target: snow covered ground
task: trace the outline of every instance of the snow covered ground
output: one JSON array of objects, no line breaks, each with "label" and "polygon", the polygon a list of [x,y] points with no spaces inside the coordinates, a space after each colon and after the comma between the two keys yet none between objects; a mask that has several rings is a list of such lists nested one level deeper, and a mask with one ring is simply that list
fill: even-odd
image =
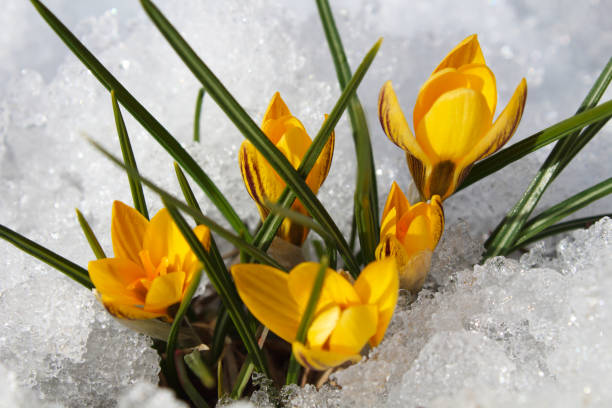
[{"label": "snow covered ground", "polygon": [[[446,201],[447,231],[437,251],[432,273],[440,288],[435,293],[424,291],[413,305],[400,305],[386,340],[367,360],[335,375],[342,389],[287,391],[288,399],[297,406],[608,406],[612,404],[610,388],[612,361],[612,267],[610,263],[612,224],[608,219],[567,239],[538,246],[519,260],[498,258],[475,268],[483,238],[518,198],[549,149],[543,149]],[[391,78],[406,113],[411,112],[418,89],[442,57],[465,36],[477,32],[489,66],[496,75],[500,97],[499,106],[504,106],[521,77],[527,78],[530,95],[515,141],[573,114],[612,52],[611,3],[603,0],[576,1],[351,1],[331,2],[350,62],[354,67],[380,35],[386,39],[358,93],[368,115],[375,151],[381,203],[394,179],[405,189],[410,179],[402,152],[387,140],[376,119],[376,97],[383,82]],[[85,133],[119,153],[109,95],[68,51],[26,0],[5,0],[0,44],[0,222],[84,266],[92,256],[73,214],[76,206],[85,214],[105,248],[110,248],[110,208],[113,199],[131,200],[124,174],[94,151],[81,137]],[[147,338],[131,333],[112,320],[88,291],[0,240],[0,378],[0,406],[149,406],[158,370],[158,357]],[[258,123],[271,96],[277,90],[313,135],[339,95],[335,73],[313,1],[159,1],[161,8]],[[45,3],[64,20],[129,90],[179,139],[249,222],[257,220],[256,210],[243,187],[236,161],[241,136],[210,99],[204,101],[201,144],[190,142],[197,83],[139,8],[138,2],[49,0]],[[586,147],[546,193],[541,209],[604,179],[612,173],[611,126],[607,127]],[[337,147],[330,175],[319,195],[347,235],[354,178],[353,145],[346,119],[336,129]],[[140,170],[167,188],[178,192],[170,158],[128,114],[124,114]],[[577,215],[611,212],[612,198],[603,199]],[[181,406],[164,391],[159,391],[158,406]],[[152,193],[146,196],[152,211],[161,205]],[[218,217],[202,194],[197,194],[204,209]],[[262,392],[252,402],[266,406]]]}]

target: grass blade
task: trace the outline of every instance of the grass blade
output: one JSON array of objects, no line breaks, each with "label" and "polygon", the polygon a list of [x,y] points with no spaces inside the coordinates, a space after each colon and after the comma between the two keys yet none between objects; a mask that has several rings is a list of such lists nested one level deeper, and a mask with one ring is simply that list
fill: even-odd
[{"label": "grass blade", "polygon": [[205,91],[204,88],[201,88],[198,93],[196,101],[195,115],[194,120],[194,131],[193,140],[199,143],[200,139],[200,125],[201,113]]},{"label": "grass blade", "polygon": [[[378,203],[378,197],[375,172],[375,168],[371,143],[367,122],[362,106],[356,94],[354,94],[349,103],[348,110],[352,128],[357,162],[357,175],[356,188],[354,196],[354,211],[364,262],[368,263],[374,260],[375,250],[379,240]],[[348,63],[339,33],[336,26],[328,0],[316,0],[320,17],[335,67],[341,90],[345,89],[351,77],[350,67]]]},{"label": "grass blade", "polygon": [[190,380],[185,366],[185,363],[182,357],[184,353],[180,350],[176,350],[174,358],[175,366],[179,381],[183,389],[193,404],[197,408],[208,408],[208,405],[204,399],[193,385]]},{"label": "grass blade", "polygon": [[186,204],[155,184],[147,178],[142,176],[135,172],[132,168],[127,166],[119,159],[109,152],[103,147],[93,140],[88,140],[94,147],[110,160],[134,176],[139,178],[141,182],[159,195],[164,200],[171,203],[194,218],[197,224],[205,225],[211,230],[243,251],[253,258],[262,263],[284,270],[284,268],[264,252],[250,244],[243,239],[233,234],[205,215]]},{"label": "grass blade", "polygon": [[[116,97],[115,92],[111,89],[111,98],[114,116],[118,135],[121,149],[124,161],[128,165],[138,171],[137,166],[126,128]],[[138,179],[133,177],[128,174],[129,183],[135,209],[141,213],[146,219],[149,219],[148,212],[141,183]]]},{"label": "grass blade", "polygon": [[[497,227],[484,245],[487,249],[485,257],[507,254],[521,234],[521,230],[538,203],[544,192],[562,170],[595,134],[604,126],[608,119],[604,119],[589,126],[582,131],[575,131],[557,143],[519,200]],[[612,78],[612,58],[598,78],[578,109],[577,114],[591,108],[597,104],[605,91]]]},{"label": "grass blade", "polygon": [[495,172],[531,153],[549,144],[565,137],[586,126],[612,117],[612,99],[593,108],[559,122],[500,151],[475,164],[465,180],[457,190],[458,191]]},{"label": "grass blade", "polygon": [[[328,265],[328,260],[326,256],[321,259],[320,267],[315,278],[310,296],[298,328],[295,341],[305,344],[307,332],[314,318],[314,313],[320,296],[324,281],[326,272]],[[289,364],[288,372],[286,378],[286,384],[296,384],[299,374],[301,368],[292,352]]]},{"label": "grass blade", "polygon": [[76,212],[78,221],[89,244],[93,252],[97,259],[102,259],[107,258],[97,238],[94,233],[89,224],[77,207]]},{"label": "grass blade", "polygon": [[202,359],[200,350],[196,349],[189,353],[184,356],[184,360],[186,364],[191,370],[200,380],[202,384],[205,388],[211,389],[216,386],[216,381],[215,376],[210,369]]},{"label": "grass blade", "polygon": [[555,224],[550,226],[531,236],[531,237],[516,243],[512,250],[513,251],[528,244],[541,240],[550,236],[576,229],[581,229],[588,228],[603,217],[612,217],[612,213],[608,213],[606,214],[601,214],[593,216],[581,218],[560,223]]},{"label": "grass blade", "polygon": [[178,142],[123,86],[70,31],[59,19],[38,0],[30,0],[39,13],[43,18],[81,62],[85,65],[104,87],[110,91],[114,90],[117,99],[151,135],[193,178],[223,215],[235,231],[243,235],[250,240],[249,231],[227,200],[213,182],[196,162]]},{"label": "grass blade", "polygon": [[194,253],[203,264],[210,281],[221,298],[238,333],[257,370],[269,376],[266,362],[261,351],[258,346],[253,332],[250,328],[247,315],[226,269],[221,270],[217,269],[210,255],[204,248],[176,207],[171,203],[162,198],[164,204],[178,227]]},{"label": "grass blade", "polygon": [[304,226],[317,233],[322,238],[328,243],[331,238],[330,234],[311,218],[303,214],[281,206],[277,205],[273,203],[267,202],[266,205],[271,212],[271,213],[278,214],[295,222]]},{"label": "grass blade", "polygon": [[0,237],[30,255],[63,273],[72,279],[89,289],[94,287],[89,277],[87,270],[44,247],[32,241],[18,233],[0,224]]},{"label": "grass blade", "polygon": [[174,320],[170,328],[170,330],[166,344],[166,351],[167,367],[171,369],[176,366],[174,360],[175,356],[176,342],[182,321],[183,317],[187,311],[193,296],[200,282],[202,273],[201,269],[198,269],[193,275],[192,279],[187,289],[184,294],[184,296],[180,303],[179,309],[174,317]]},{"label": "grass blade", "polygon": [[546,210],[526,223],[516,244],[520,245],[529,238],[539,233],[563,218],[597,200],[604,197],[612,192],[612,178],[608,178],[602,182],[583,191]]},{"label": "grass blade", "polygon": [[143,7],[151,19],[165,38],[204,87],[210,96],[226,114],[246,139],[250,141],[274,169],[277,173],[294,192],[311,215],[325,228],[329,230],[348,268],[354,274],[358,274],[358,266],[343,236],[329,214],[306,183],[304,178],[297,172],[286,158],[265,135],[240,105],[170,23],[150,0],[140,0]]}]

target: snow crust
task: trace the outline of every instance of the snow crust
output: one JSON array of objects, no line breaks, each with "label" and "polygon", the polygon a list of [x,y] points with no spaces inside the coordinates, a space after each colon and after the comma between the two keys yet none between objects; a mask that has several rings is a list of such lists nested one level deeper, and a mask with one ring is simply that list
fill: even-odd
[{"label": "snow crust", "polygon": [[[475,268],[483,239],[519,197],[549,149],[543,149],[445,201],[447,231],[435,255],[429,288],[411,306],[404,298],[385,341],[366,360],[334,375],[341,388],[286,390],[288,401],[297,406],[589,406],[607,406],[612,402],[609,386],[612,361],[611,326],[610,219],[568,238],[538,245],[519,260],[497,258]],[[573,114],[612,52],[612,35],[608,20],[612,7],[607,1],[502,1],[422,2],[346,0],[332,3],[350,63],[354,68],[380,35],[386,39],[358,94],[368,115],[374,145],[381,207],[393,179],[406,191],[410,178],[402,152],[386,140],[376,117],[377,92],[385,80],[392,79],[405,113],[409,116],[419,88],[442,57],[467,34],[478,33],[484,54],[497,79],[500,111],[523,75],[528,80],[529,94],[524,117],[513,142]],[[85,133],[119,154],[109,94],[63,46],[29,3],[22,0],[6,0],[0,24],[0,222],[82,265],[93,258],[73,213],[76,206],[84,213],[106,250],[110,253],[110,210],[113,199],[131,202],[126,176],[92,149],[81,137]],[[0,378],[0,406],[136,406],[151,402],[157,393],[166,406],[181,406],[171,395],[156,389],[159,360],[150,340],[125,329],[105,313],[92,294],[55,271],[0,240]],[[160,2],[159,6],[258,123],[277,89],[312,136],[339,95],[335,72],[314,6],[311,2],[177,0]],[[201,144],[191,142],[194,103],[199,86],[135,2],[97,1],[89,7],[67,0],[48,0],[47,5],[65,21],[112,72],[191,153],[251,226],[258,220],[257,212],[242,184],[236,153],[243,138],[209,97],[204,100]],[[587,146],[547,192],[539,208],[544,208],[606,178],[612,169],[609,125]],[[336,127],[336,150],[331,172],[318,196],[348,236],[355,168],[353,143],[346,118]],[[140,170],[166,188],[179,193],[170,158],[128,113],[124,114]],[[606,197],[575,216],[609,212],[612,200]],[[201,192],[193,185],[202,208],[214,217],[221,218]],[[146,193],[151,213],[162,206],[154,194]]]}]

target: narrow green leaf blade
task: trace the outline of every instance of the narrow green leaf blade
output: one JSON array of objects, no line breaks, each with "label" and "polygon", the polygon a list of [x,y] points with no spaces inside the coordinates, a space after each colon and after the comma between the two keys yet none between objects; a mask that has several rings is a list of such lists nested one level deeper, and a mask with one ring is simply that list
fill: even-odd
[{"label": "narrow green leaf blade", "polygon": [[211,370],[202,359],[200,350],[196,349],[189,353],[184,356],[184,360],[186,364],[191,370],[200,380],[204,387],[211,389],[216,385],[215,375],[213,374]]},{"label": "narrow green leaf blade", "polygon": [[595,201],[606,196],[612,192],[612,178],[609,178],[551,207],[529,221],[522,230],[520,238],[516,244],[519,245],[526,240],[562,219]]},{"label": "narrow green leaf blade", "polygon": [[183,353],[181,350],[176,350],[174,358],[175,367],[178,377],[181,386],[193,404],[197,408],[208,408],[208,405],[202,396],[192,384],[187,372],[184,361],[182,357]]},{"label": "narrow green leaf blade", "polygon": [[475,164],[473,168],[468,175],[457,191],[463,189],[485,177],[499,170],[529,154],[549,144],[572,134],[573,132],[593,123],[612,117],[612,99],[602,104],[559,122],[500,151]]},{"label": "narrow green leaf blade", "polygon": [[215,267],[214,263],[209,254],[204,248],[176,207],[168,201],[162,199],[168,211],[196,256],[203,264],[208,277],[224,304],[232,321],[250,356],[258,371],[268,375],[267,365],[262,353],[258,346],[253,332],[250,328],[244,307],[233,284],[229,281],[227,270],[219,270]]},{"label": "narrow green leaf blade", "polygon": [[[348,110],[352,128],[357,161],[357,178],[354,199],[354,211],[361,248],[365,263],[373,262],[376,247],[379,240],[378,203],[378,196],[372,147],[366,119],[362,106],[356,94],[354,94],[349,103]],[[330,50],[341,89],[345,89],[351,77],[350,67],[347,60],[340,35],[336,26],[331,8],[327,0],[316,0],[319,14]]]},{"label": "narrow green leaf blade", "polygon": [[249,140],[287,184],[293,190],[309,213],[325,228],[329,230],[348,268],[354,274],[358,274],[358,266],[343,236],[329,214],[306,183],[303,177],[296,171],[288,160],[263,133],[246,112],[170,23],[150,0],[140,0],[143,7],[151,19],[169,43],[204,87],[210,96],[226,114],[242,134]]},{"label": "narrow green leaf blade", "polygon": [[78,221],[87,240],[93,252],[97,259],[102,259],[107,258],[97,238],[94,233],[89,224],[77,207],[76,212]]},{"label": "narrow green leaf blade", "polygon": [[565,232],[577,229],[582,229],[587,228],[599,220],[604,217],[612,218],[612,213],[608,213],[606,214],[600,214],[559,223],[550,226],[533,235],[530,237],[523,240],[519,240],[515,245],[512,251],[531,243],[536,242],[545,238]]},{"label": "narrow green leaf blade", "polygon": [[200,124],[202,107],[203,103],[203,99],[205,94],[204,88],[201,88],[198,93],[196,101],[195,115],[194,122],[194,131],[193,140],[199,143],[200,139]]},{"label": "narrow green leaf blade", "polygon": [[0,224],[0,237],[30,255],[63,273],[72,279],[89,289],[94,287],[89,277],[87,270],[72,262],[66,259],[54,252],[34,242],[5,226]]},{"label": "narrow green leaf blade", "polygon": [[[507,254],[521,234],[521,230],[538,203],[544,192],[562,170],[580,150],[603,126],[609,118],[606,118],[590,125],[581,132],[576,130],[556,144],[519,200],[503,219],[491,235],[485,244],[487,249],[485,257]],[[577,114],[593,107],[598,103],[612,77],[612,58],[598,78],[577,110]]]},{"label": "narrow green leaf blade", "polygon": [[[116,97],[114,90],[111,90],[111,99],[116,126],[124,162],[137,171],[138,169],[126,128]],[[146,219],[149,219],[148,212],[142,186],[139,180],[133,177],[128,174],[128,179],[135,209],[141,213]]]},{"label": "narrow green leaf blade", "polygon": [[174,317],[174,320],[171,326],[166,345],[166,352],[167,366],[171,369],[176,366],[174,361],[175,357],[176,342],[182,321],[183,317],[187,311],[188,308],[191,303],[192,298],[200,282],[202,273],[201,269],[198,269],[193,275],[192,279],[180,303],[179,309]]},{"label": "narrow green leaf blade", "polygon": [[213,182],[196,162],[179,143],[127,90],[71,32],[59,19],[38,0],[30,0],[34,6],[43,18],[81,62],[85,65],[104,87],[110,91],[114,90],[117,99],[168,153],[192,176],[194,180],[203,190],[236,232],[243,234],[245,238],[250,239],[250,233],[236,212]]},{"label": "narrow green leaf blade", "polygon": [[[297,331],[296,337],[296,341],[305,344],[307,332],[314,318],[314,314],[322,289],[328,264],[328,257],[323,257],[320,263],[320,267],[314,281],[312,290]],[[286,378],[286,384],[296,384],[299,374],[301,366],[299,365],[292,352],[289,364],[288,372]]]},{"label": "narrow green leaf blade", "polygon": [[160,196],[164,200],[171,203],[194,218],[197,224],[205,225],[220,236],[234,245],[258,261],[265,264],[284,270],[284,268],[264,252],[250,244],[243,239],[233,234],[205,215],[186,204],[155,184],[147,178],[142,176],[136,172],[131,167],[127,167],[123,162],[96,142],[90,139],[89,142],[99,151],[110,160],[133,176],[139,178],[144,185],[148,187]]}]

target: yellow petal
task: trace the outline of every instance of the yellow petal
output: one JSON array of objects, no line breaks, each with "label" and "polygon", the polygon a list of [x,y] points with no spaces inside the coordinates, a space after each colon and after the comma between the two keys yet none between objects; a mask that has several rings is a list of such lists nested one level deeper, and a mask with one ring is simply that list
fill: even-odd
[{"label": "yellow petal", "polygon": [[340,307],[336,305],[330,305],[318,313],[312,322],[307,333],[307,343],[310,347],[319,348],[323,347],[336,325],[340,317],[341,311]]},{"label": "yellow petal", "polygon": [[155,312],[145,311],[142,306],[124,305],[109,300],[102,296],[102,302],[105,307],[109,313],[118,318],[123,319],[137,320],[152,319],[162,317],[171,318],[164,312]]},{"label": "yellow petal", "polygon": [[135,281],[146,277],[144,270],[137,264],[125,258],[107,258],[94,261],[88,262],[88,271],[93,284],[101,295],[110,298],[119,300],[121,304],[144,304],[144,296],[140,293],[136,291],[127,289],[127,287]]},{"label": "yellow petal", "polygon": [[261,172],[265,169],[261,168],[265,165],[259,165],[258,161],[259,157],[257,150],[249,141],[244,141],[241,146],[239,152],[239,160],[242,177],[248,193],[255,202],[259,211],[262,221],[267,216],[269,212],[265,206],[266,194],[264,187]]},{"label": "yellow petal", "polygon": [[182,260],[191,250],[187,242],[174,222],[167,209],[163,208],[152,218],[145,233],[143,243],[143,249],[148,250],[152,262],[155,266],[159,265],[163,257],[167,257],[169,263],[168,270],[173,271],[182,268]]},{"label": "yellow petal", "polygon": [[[310,188],[316,193],[321,185],[322,185],[328,174],[330,169],[333,156],[335,141],[335,134],[333,130],[330,136],[311,171],[308,175],[306,181]],[[324,116],[327,120],[327,115]]]},{"label": "yellow petal", "polygon": [[525,105],[527,94],[527,85],[524,77],[517,87],[511,99],[486,135],[479,142],[474,148],[469,156],[464,159],[462,165],[466,166],[486,157],[500,149],[512,136],[520,122]]},{"label": "yellow petal", "polygon": [[303,129],[295,128],[291,128],[286,131],[279,140],[276,146],[292,165],[294,169],[298,168],[304,155],[312,143],[311,139]]},{"label": "yellow petal", "polygon": [[485,64],[485,61],[476,34],[469,36],[461,42],[444,58],[433,72],[433,74],[445,68],[459,68],[460,66],[474,63],[481,64]]},{"label": "yellow petal", "polygon": [[377,346],[383,338],[396,306],[398,297],[399,285],[399,277],[398,264],[394,258],[386,259],[373,262],[366,266],[355,283],[355,289],[364,303],[376,305],[378,314],[376,330],[375,334],[368,339],[371,346]]},{"label": "yellow petal", "polygon": [[[188,284],[191,279],[191,275],[195,270],[199,268],[200,263],[193,251],[189,250],[183,257],[183,271],[187,273],[186,284]],[[209,228],[203,225],[198,225],[192,230],[206,251],[210,251],[210,232]]]},{"label": "yellow petal", "polygon": [[149,222],[143,215],[133,208],[119,201],[114,201],[112,209],[111,234],[114,254],[116,258],[126,258],[138,263],[140,262],[138,255],[142,247],[145,231]]},{"label": "yellow petal", "polygon": [[482,93],[487,101],[491,115],[493,115],[496,109],[497,97],[496,80],[494,74],[486,65],[478,64],[469,64],[460,67],[458,70],[466,79],[468,84],[467,87]]},{"label": "yellow petal", "polygon": [[152,281],[151,286],[147,294],[145,304],[145,310],[150,311],[159,311],[164,310],[169,306],[178,303],[182,300],[185,277],[185,273],[181,271],[177,272],[174,272],[158,277]]},{"label": "yellow petal", "polygon": [[391,81],[387,81],[380,90],[378,105],[380,122],[386,134],[391,141],[404,150],[408,152],[425,165],[429,164],[429,160],[413,135],[402,111],[395,93],[392,86]]},{"label": "yellow petal", "polygon": [[263,121],[273,120],[277,120],[283,116],[292,115],[289,109],[281,97],[279,92],[276,92],[273,96],[270,102],[264,115]]},{"label": "yellow petal", "polygon": [[292,348],[293,354],[298,362],[305,367],[314,370],[324,370],[338,366],[348,361],[350,361],[355,363],[361,360],[361,355],[357,354],[347,354],[339,352],[329,351],[318,349],[312,349],[307,347],[301,343],[297,342],[292,342]]},{"label": "yellow petal", "polygon": [[[352,305],[361,303],[359,298],[352,285],[343,277],[328,267],[324,280],[323,286],[317,307],[317,312],[329,304],[336,304],[342,306]],[[293,298],[299,306],[300,311],[304,310],[309,299],[320,264],[315,262],[305,262],[296,266],[290,271],[288,281],[288,288]]]},{"label": "yellow petal", "polygon": [[375,305],[358,305],[351,306],[342,311],[341,315],[336,325],[329,338],[329,350],[346,354],[357,354],[364,346],[369,339],[376,334],[378,319],[378,307]]},{"label": "yellow petal", "polygon": [[431,203],[418,203],[411,207],[409,211],[398,221],[397,232],[396,236],[400,241],[409,254],[425,249],[434,250],[441,236],[444,226],[444,216],[440,196],[436,195],[432,198]]},{"label": "yellow petal", "polygon": [[438,161],[450,160],[458,163],[484,135],[490,126],[490,113],[485,98],[478,92],[468,89],[457,89],[446,93],[437,99],[424,117],[417,129],[417,139],[419,143],[431,157],[436,157]]},{"label": "yellow petal", "polygon": [[268,266],[256,264],[237,264],[231,268],[237,290],[244,303],[252,314],[263,324],[280,337],[290,343],[294,341],[301,318],[301,313],[297,304],[290,293],[288,285],[288,274]]},{"label": "yellow petal", "polygon": [[446,68],[431,75],[423,85],[419,91],[413,112],[413,125],[416,130],[421,120],[434,103],[442,94],[455,89],[468,87],[468,78],[457,70],[453,68]]}]

